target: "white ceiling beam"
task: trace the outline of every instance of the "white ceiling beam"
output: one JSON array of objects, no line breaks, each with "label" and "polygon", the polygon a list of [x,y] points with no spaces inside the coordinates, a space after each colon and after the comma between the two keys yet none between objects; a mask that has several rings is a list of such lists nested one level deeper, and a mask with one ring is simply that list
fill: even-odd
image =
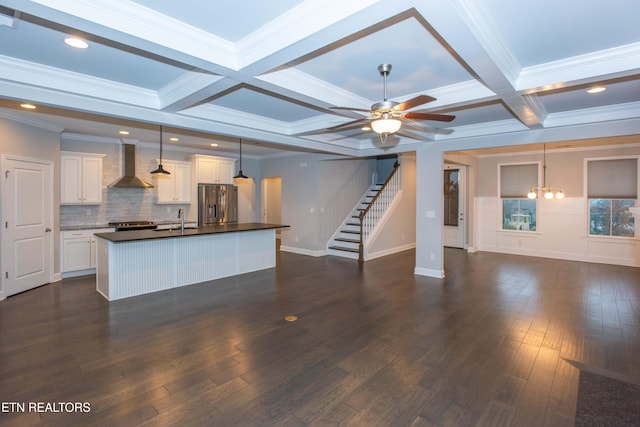
[{"label": "white ceiling beam", "polygon": [[453,0],[449,2],[438,2],[437,7],[432,4],[428,4],[417,6],[418,11],[426,20],[425,25],[431,25],[440,36],[446,41],[465,63],[491,91],[501,98],[507,107],[515,116],[519,120],[530,128],[540,128],[544,120],[544,116],[540,116],[541,110],[533,108],[528,100],[520,96],[516,89],[516,83],[521,67],[513,54],[496,32],[496,25],[492,23],[488,13],[480,8],[477,2],[470,0]]}]

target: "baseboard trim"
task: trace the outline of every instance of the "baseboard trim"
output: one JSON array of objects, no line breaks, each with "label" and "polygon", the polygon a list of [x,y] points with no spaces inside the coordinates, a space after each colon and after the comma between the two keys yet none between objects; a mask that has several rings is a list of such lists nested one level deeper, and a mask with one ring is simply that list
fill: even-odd
[{"label": "baseboard trim", "polygon": [[80,270],[68,272],[61,273],[61,279],[71,278],[76,277],[88,275],[95,275],[96,273],[96,269],[94,268],[95,269],[90,269]]},{"label": "baseboard trim", "polygon": [[280,251],[288,252],[315,257],[319,257],[328,255],[327,250],[312,250],[306,249],[287,246],[281,245],[280,247]]},{"label": "baseboard trim", "polygon": [[440,279],[445,277],[444,270],[439,270],[422,268],[416,267],[414,270],[414,274],[429,277],[436,278]]},{"label": "baseboard trim", "polygon": [[370,260],[381,257],[408,250],[416,248],[416,243],[411,243],[401,246],[387,249],[379,251],[372,253],[365,253],[365,261]]}]

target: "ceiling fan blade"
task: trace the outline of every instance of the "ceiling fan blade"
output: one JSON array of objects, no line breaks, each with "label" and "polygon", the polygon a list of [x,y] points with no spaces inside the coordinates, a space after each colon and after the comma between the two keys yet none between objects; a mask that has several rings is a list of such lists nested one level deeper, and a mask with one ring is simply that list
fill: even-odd
[{"label": "ceiling fan blade", "polygon": [[435,135],[448,135],[453,133],[453,129],[445,128],[438,128],[430,126],[425,125],[424,122],[420,121],[404,120],[402,129],[408,129],[414,131]]},{"label": "ceiling fan blade", "polygon": [[402,136],[416,140],[421,141],[431,141],[434,139],[431,137],[419,134],[407,129],[401,129],[401,130],[395,133],[395,135]]},{"label": "ceiling fan blade", "polygon": [[339,110],[359,111],[362,112],[371,113],[371,110],[367,109],[354,108],[346,107],[329,107],[330,109]]},{"label": "ceiling fan blade", "polygon": [[[357,123],[353,123],[353,124],[349,126],[345,126],[338,129],[333,129],[333,131],[338,131],[340,132],[354,130],[360,130],[367,131],[362,129],[363,127],[368,126],[370,126],[366,123],[359,122]],[[327,130],[331,130],[329,129],[328,129],[324,131],[326,132]]]},{"label": "ceiling fan blade", "polygon": [[394,109],[400,111],[404,111],[415,107],[424,104],[435,101],[436,98],[426,95],[420,95],[418,96],[403,102],[396,105]]},{"label": "ceiling fan blade", "polygon": [[326,129],[328,131],[340,130],[344,130],[349,127],[357,123],[364,122],[368,120],[368,118],[361,118],[355,120],[340,124]]},{"label": "ceiling fan blade", "polygon": [[450,115],[437,114],[425,113],[413,112],[409,112],[402,116],[408,119],[427,120],[436,121],[451,122],[456,116]]}]

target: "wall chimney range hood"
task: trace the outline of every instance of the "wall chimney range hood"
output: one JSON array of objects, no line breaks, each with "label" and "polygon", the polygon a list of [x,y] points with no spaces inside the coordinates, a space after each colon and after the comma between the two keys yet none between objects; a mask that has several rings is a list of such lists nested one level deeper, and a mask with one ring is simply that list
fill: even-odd
[{"label": "wall chimney range hood", "polygon": [[153,188],[153,185],[146,181],[136,176],[135,175],[135,145],[123,143],[122,146],[123,176],[119,178],[108,186],[110,187],[121,188]]}]

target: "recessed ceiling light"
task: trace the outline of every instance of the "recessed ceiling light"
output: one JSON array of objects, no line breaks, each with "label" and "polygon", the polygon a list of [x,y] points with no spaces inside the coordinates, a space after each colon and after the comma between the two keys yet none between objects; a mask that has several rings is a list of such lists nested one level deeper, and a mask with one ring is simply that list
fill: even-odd
[{"label": "recessed ceiling light", "polygon": [[28,103],[22,103],[20,106],[25,109],[28,109],[33,110],[37,108],[35,105]]},{"label": "recessed ceiling light", "polygon": [[178,142],[179,140],[180,139],[176,137],[172,137],[168,139],[173,142]]},{"label": "recessed ceiling light", "polygon": [[80,49],[85,49],[89,47],[89,44],[85,41],[79,38],[75,37],[68,37],[64,39],[65,44],[72,47]]},{"label": "recessed ceiling light", "polygon": [[212,147],[216,147],[219,145],[216,143],[211,143],[210,146]]},{"label": "recessed ceiling light", "polygon": [[586,92],[590,94],[594,94],[603,92],[607,89],[605,87],[599,86],[595,86],[597,87],[588,88]]},{"label": "recessed ceiling light", "polygon": [[125,130],[120,130],[118,133],[122,135],[129,135],[130,133],[129,131]]}]

